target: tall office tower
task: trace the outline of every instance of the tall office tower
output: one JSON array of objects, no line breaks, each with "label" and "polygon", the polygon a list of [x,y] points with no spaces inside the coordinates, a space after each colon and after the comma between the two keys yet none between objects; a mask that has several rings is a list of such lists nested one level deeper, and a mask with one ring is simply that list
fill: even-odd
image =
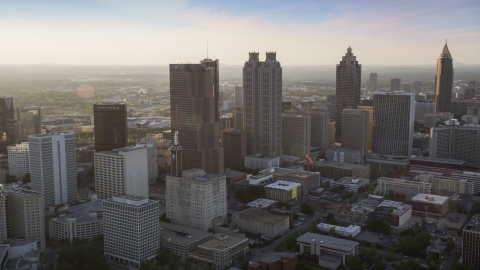
[{"label": "tall office tower", "polygon": [[94,115],[94,128],[95,150],[96,152],[105,151],[112,151],[113,149],[125,147],[127,144],[128,129],[127,131],[127,104],[122,102],[120,103],[97,103],[93,105]]},{"label": "tall office tower", "polygon": [[219,225],[223,224],[227,217],[227,202],[226,179],[226,175],[210,174],[206,174],[202,169],[190,169],[183,171],[181,177],[167,175],[166,184],[166,215],[173,223],[200,230],[206,231],[210,228],[215,228]]},{"label": "tall office tower", "polygon": [[391,85],[390,90],[393,91],[400,91],[401,81],[401,79],[397,78],[392,78],[391,81]]},{"label": "tall office tower", "polygon": [[158,224],[159,210],[159,205],[158,201],[131,195],[122,194],[104,201],[103,202],[104,248],[104,253],[108,259],[128,264],[140,269],[141,262],[154,259],[157,255],[160,244],[160,229]]},{"label": "tall office tower", "polygon": [[403,84],[402,85],[402,91],[407,92],[411,92],[411,84],[409,83],[405,83]]},{"label": "tall office tower", "polygon": [[283,154],[297,157],[302,160],[305,158],[306,154],[310,152],[311,140],[311,121],[309,113],[292,111],[287,111],[283,113],[282,128],[282,140]]},{"label": "tall office tower", "polygon": [[335,121],[336,118],[335,117],[336,108],[335,101],[335,95],[327,95],[326,100],[326,106],[331,120]]},{"label": "tall office tower", "polygon": [[178,132],[179,140],[182,144],[183,148],[182,165],[184,169],[197,168],[201,168],[209,173],[223,173],[224,151],[220,146],[219,142],[220,138],[219,119],[218,94],[219,85],[218,80],[218,60],[205,59],[199,64],[170,64],[170,71],[171,120],[171,129]]},{"label": "tall office tower", "polygon": [[232,127],[236,130],[240,130],[243,131],[243,107],[241,106],[235,106],[233,112],[234,123],[234,127]]},{"label": "tall office tower", "polygon": [[14,108],[13,101],[13,97],[0,96],[0,153],[7,153],[6,146],[16,143],[15,132]]},{"label": "tall office tower", "polygon": [[450,159],[464,160],[466,165],[472,167],[480,168],[480,127],[476,125],[465,125],[461,126],[458,120],[454,119],[444,121],[444,125],[442,125],[432,128],[430,132],[430,149],[429,156],[432,157]]},{"label": "tall office tower", "polygon": [[355,149],[361,149],[361,150],[365,156],[368,152],[369,134],[369,111],[360,109],[344,109],[342,112],[342,119],[343,123],[342,132],[342,148]]},{"label": "tall office tower", "polygon": [[144,197],[148,198],[149,194],[149,172],[148,152],[146,148],[134,146],[116,149],[112,151],[95,152],[94,159],[95,181],[95,191],[100,199],[107,199],[120,194],[127,194],[135,196]]},{"label": "tall office tower", "polygon": [[476,85],[475,81],[469,81],[471,82],[467,83],[464,92],[464,100],[468,100],[472,99],[476,97]]},{"label": "tall office tower", "polygon": [[[0,239],[7,239],[2,237],[2,234],[8,238],[21,238],[32,241],[36,241],[39,249],[44,249],[46,245],[44,214],[44,196],[40,193],[28,190],[8,190],[0,193],[0,225],[4,224],[5,227],[0,228]],[[2,218],[1,213],[3,212],[4,217]]]},{"label": "tall office tower", "polygon": [[370,73],[369,80],[369,89],[367,90],[372,91],[376,91],[377,89],[377,82],[378,78],[377,73]]},{"label": "tall office tower", "polygon": [[413,84],[413,90],[415,93],[419,93],[421,90],[421,81],[417,80],[411,84]]},{"label": "tall office tower", "polygon": [[373,106],[358,106],[358,109],[368,111],[369,118],[369,122],[368,139],[368,152],[370,152],[372,151],[372,147],[373,129],[374,118],[373,113]]},{"label": "tall office tower", "polygon": [[374,92],[374,103],[373,110],[374,114],[373,137],[372,145],[373,147],[372,152],[376,154],[409,157],[412,152],[413,143],[414,107],[414,93],[392,92]]},{"label": "tall office tower", "polygon": [[247,155],[260,154],[265,157],[269,157],[274,158],[282,155],[282,74],[282,69],[279,61],[276,61],[276,52],[267,52],[265,62],[259,61],[259,53],[249,53],[249,60],[244,64],[243,73],[244,101],[244,130],[247,135]]},{"label": "tall office tower", "polygon": [[26,107],[15,107],[16,133],[16,142],[28,141],[28,135],[41,134],[42,132],[42,118],[41,107],[37,106],[30,106]]},{"label": "tall office tower", "polygon": [[414,120],[416,121],[420,121],[424,120],[425,115],[430,114],[434,114],[435,108],[435,103],[431,101],[420,101],[420,100],[415,102],[415,107]]},{"label": "tall office tower", "polygon": [[463,239],[462,244],[462,263],[466,265],[474,265],[478,269],[480,269],[480,255],[479,257],[480,251],[480,214],[474,215],[463,229],[462,234]]},{"label": "tall office tower", "polygon": [[29,158],[29,142],[22,142],[24,143],[13,145],[7,146],[8,158],[9,174],[15,176],[19,181],[23,178],[25,174],[30,173]]},{"label": "tall office tower", "polygon": [[336,141],[340,143],[341,139],[342,122],[341,115],[343,109],[350,108],[356,109],[359,104],[360,106],[361,86],[361,66],[356,59],[352,52],[352,48],[348,47],[346,55],[342,57],[342,61],[336,66],[336,109],[335,113],[336,117]]},{"label": "tall office tower", "polygon": [[244,166],[244,158],[247,154],[246,153],[246,136],[245,132],[238,130],[233,129],[235,128],[226,128],[222,131],[221,138],[222,146],[225,152],[224,162],[226,167],[234,169],[236,168],[240,168]]},{"label": "tall office tower", "polygon": [[143,148],[147,149],[148,170],[148,179],[150,184],[154,184],[155,183],[158,176],[158,171],[157,150],[157,146],[154,144],[148,143],[150,144],[138,144],[134,146],[128,147],[125,148]]},{"label": "tall office tower", "polygon": [[72,202],[77,201],[77,176],[75,138],[75,134],[71,132],[60,132],[56,133],[38,134],[29,136],[29,158],[32,190],[44,194],[45,207],[55,206]]},{"label": "tall office tower", "polygon": [[451,112],[451,99],[453,83],[453,59],[449,51],[447,44],[446,43],[437,61],[437,69],[435,79],[435,97],[436,113],[447,112]]},{"label": "tall office tower", "polygon": [[335,142],[329,140],[330,127],[329,122],[330,122],[329,111],[319,108],[321,109],[306,109],[305,111],[310,114],[310,124],[311,128],[310,139],[311,143],[309,144],[313,147],[321,147],[323,153],[331,144]]},{"label": "tall office tower", "polygon": [[235,106],[243,106],[243,86],[241,85],[237,85],[239,86],[235,86],[234,92],[235,98]]}]

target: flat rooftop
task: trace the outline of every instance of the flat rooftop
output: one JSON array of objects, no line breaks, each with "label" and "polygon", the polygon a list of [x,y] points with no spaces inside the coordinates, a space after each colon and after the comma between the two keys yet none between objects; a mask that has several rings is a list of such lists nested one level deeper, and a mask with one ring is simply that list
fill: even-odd
[{"label": "flat rooftop", "polygon": [[412,207],[411,205],[405,204],[400,205],[397,209],[393,209],[393,211],[389,214],[392,215],[397,216],[401,216],[409,211]]},{"label": "flat rooftop", "polygon": [[320,223],[316,226],[320,229],[328,230],[332,227],[334,227],[336,231],[340,231],[352,233],[362,228],[359,226],[350,225],[347,227],[343,227],[330,224],[322,223]]},{"label": "flat rooftop", "polygon": [[295,252],[273,252],[269,253],[263,253],[251,262],[257,262],[272,263],[279,260],[285,261],[297,255],[297,253]]},{"label": "flat rooftop", "polygon": [[157,202],[158,203],[157,201],[150,200],[147,198],[142,197],[138,196],[124,194],[120,194],[115,196],[110,199],[104,201],[111,201],[128,205],[136,206],[140,206],[149,203],[153,203]]},{"label": "flat rooftop", "polygon": [[301,169],[291,169],[285,168],[271,167],[273,168],[266,169],[259,172],[259,175],[273,175],[282,177],[293,177],[306,178],[311,176],[315,176],[321,174],[318,172],[309,172],[305,171],[301,166]]},{"label": "flat rooftop", "polygon": [[285,181],[279,180],[275,182],[267,185],[266,184],[265,188],[269,188],[285,190],[290,190],[296,187],[302,186],[301,185],[300,183]]},{"label": "flat rooftop", "polygon": [[471,231],[480,233],[480,214],[477,214],[472,217],[472,218],[467,224],[464,228],[464,231]]},{"label": "flat rooftop", "polygon": [[377,179],[377,183],[379,181],[383,181],[392,182],[395,184],[400,184],[417,185],[421,185],[426,186],[431,184],[429,183],[427,183],[418,181],[414,181],[402,179],[396,178],[381,177]]},{"label": "flat rooftop", "polygon": [[248,238],[231,235],[223,234],[219,233],[214,235],[214,238],[206,242],[199,245],[197,246],[202,248],[211,249],[216,249],[223,250],[234,246],[244,241],[248,241]]},{"label": "flat rooftop", "polygon": [[309,244],[314,241],[320,243],[324,247],[340,250],[347,252],[353,249],[354,247],[359,245],[359,243],[357,242],[329,236],[318,234],[308,232],[303,235],[297,238],[297,242],[307,243]]},{"label": "flat rooftop", "polygon": [[334,162],[328,161],[330,162],[319,161],[315,161],[314,166],[323,166],[332,167],[340,169],[345,169],[349,170],[356,169],[362,169],[366,168],[366,165],[356,164],[350,164],[346,163]]},{"label": "flat rooftop", "polygon": [[173,243],[173,244],[181,246],[186,247],[190,246],[200,241],[213,237],[212,233],[202,231],[176,224],[169,223],[163,222],[159,222],[160,232],[160,238],[170,238],[169,242]]},{"label": "flat rooftop", "polygon": [[259,198],[259,199],[253,201],[247,204],[247,207],[258,208],[264,208],[269,206],[277,202],[273,200]]},{"label": "flat rooftop", "polygon": [[103,200],[96,200],[94,201],[82,204],[66,209],[65,212],[60,214],[57,218],[57,222],[66,222],[68,218],[76,218],[76,223],[92,222],[100,219],[90,216],[96,212],[103,212]]},{"label": "flat rooftop", "polygon": [[273,223],[275,224],[279,222],[285,221],[288,217],[283,215],[278,215],[270,213],[267,211],[261,210],[254,208],[250,208],[243,211],[238,214],[238,217],[243,219],[252,220],[259,223]]},{"label": "flat rooftop", "polygon": [[441,205],[447,201],[448,201],[449,197],[443,196],[442,196],[427,194],[420,193],[411,198],[411,201],[417,202],[421,202],[433,204]]}]

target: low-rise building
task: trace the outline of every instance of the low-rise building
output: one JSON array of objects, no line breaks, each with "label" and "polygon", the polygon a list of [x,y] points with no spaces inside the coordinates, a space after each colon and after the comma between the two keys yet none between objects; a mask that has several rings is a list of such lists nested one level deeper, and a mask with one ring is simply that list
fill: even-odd
[{"label": "low-rise building", "polygon": [[324,223],[319,223],[317,226],[318,229],[323,232],[329,232],[331,228],[334,228],[336,234],[343,235],[341,236],[348,237],[354,237],[360,233],[361,232],[361,228],[362,227],[358,226],[351,225],[347,227],[343,227]]},{"label": "low-rise building", "polygon": [[439,191],[445,191],[453,193],[472,195],[473,193],[473,185],[474,185],[473,181],[465,178],[461,179],[441,176],[429,174],[420,174],[419,178],[421,182],[430,183],[431,185],[432,192]]},{"label": "low-rise building", "polygon": [[270,237],[275,237],[284,233],[289,230],[290,224],[290,215],[283,215],[273,214],[269,212],[253,208],[250,208],[236,214],[232,215],[232,222],[237,223],[240,230],[247,232],[254,233],[258,233],[265,236]]},{"label": "low-rise building", "polygon": [[190,254],[189,257],[195,264],[206,265],[215,269],[222,270],[227,269],[229,265],[233,264],[246,257],[249,249],[248,246],[248,238],[238,235],[215,234],[212,240],[210,240],[197,246],[195,252]]},{"label": "low-rise building", "polygon": [[463,229],[463,235],[462,233],[463,238],[462,247],[462,262],[467,265],[473,265],[478,268],[480,268],[480,255],[479,257],[480,251],[480,214],[475,214]]},{"label": "low-rise building", "polygon": [[375,191],[385,196],[385,195],[390,196],[392,190],[394,195],[398,195],[402,197],[408,201],[416,195],[420,193],[429,194],[431,193],[431,184],[418,181],[412,181],[403,179],[380,177],[377,181],[377,186]]},{"label": "low-rise building", "polygon": [[449,202],[450,198],[449,197],[434,195],[419,193],[410,200],[413,208],[412,214],[417,216],[435,218],[439,218],[447,214],[449,207]]},{"label": "low-rise building", "polygon": [[295,252],[270,252],[272,253],[262,254],[249,262],[248,270],[266,270],[270,269],[287,270],[291,270],[295,269],[298,263],[298,254]]},{"label": "low-rise building", "polygon": [[369,178],[370,174],[370,165],[368,164],[360,165],[362,164],[352,164],[337,162],[316,161],[315,163],[311,164],[305,164],[305,169],[307,169],[307,166],[310,166],[312,171],[320,172],[321,176],[330,178],[339,179],[346,176],[358,178]]},{"label": "low-rise building", "polygon": [[68,239],[71,244],[74,238],[85,239],[91,239],[95,236],[103,234],[103,213],[102,200],[97,200],[91,202],[79,205],[68,209],[55,217],[50,218],[48,225],[49,227],[47,232],[49,237],[55,239]]},{"label": "low-rise building", "polygon": [[358,192],[358,189],[363,186],[367,186],[369,183],[369,179],[360,178],[348,177],[341,177],[343,178],[337,180],[330,183],[330,187],[335,188],[333,187],[337,187],[344,186],[348,192]]},{"label": "low-rise building", "polygon": [[412,205],[403,204],[394,209],[390,212],[389,221],[390,226],[398,228],[402,227],[411,218],[412,214]]},{"label": "low-rise building", "polygon": [[359,254],[359,243],[357,242],[338,238],[322,235],[308,232],[296,239],[300,247],[300,254],[307,253],[307,254],[316,255],[319,257],[319,266],[329,269],[336,269],[341,266],[345,266],[351,257]]},{"label": "low-rise building", "polygon": [[348,205],[347,206],[335,208],[334,212],[335,218],[340,219],[342,219],[357,222],[363,220],[365,217],[365,211],[366,210],[361,207]]},{"label": "low-rise building", "polygon": [[160,248],[166,248],[173,252],[176,256],[181,258],[183,260],[188,258],[190,253],[194,252],[197,246],[210,240],[213,239],[213,234],[209,232],[206,232],[199,230],[176,224],[169,223],[163,222],[159,222],[160,230]]},{"label": "low-rise building", "polygon": [[272,175],[274,180],[282,180],[290,182],[300,183],[302,186],[302,193],[307,195],[310,190],[314,190],[321,187],[321,181],[319,172],[310,172],[299,169],[274,168],[273,168],[268,169],[259,172],[259,175],[263,175],[265,176]]},{"label": "low-rise building", "polygon": [[249,208],[254,208],[262,210],[273,207],[277,204],[277,201],[266,199],[260,198],[251,202],[246,205]]},{"label": "low-rise building", "polygon": [[301,188],[301,184],[299,183],[284,181],[280,180],[274,183],[266,185],[265,187],[267,198],[283,202],[289,201],[301,196],[302,192]]}]

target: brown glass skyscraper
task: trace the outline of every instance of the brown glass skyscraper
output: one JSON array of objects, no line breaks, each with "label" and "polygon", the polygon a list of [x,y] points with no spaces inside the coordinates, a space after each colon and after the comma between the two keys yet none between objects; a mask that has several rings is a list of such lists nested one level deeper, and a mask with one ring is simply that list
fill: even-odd
[{"label": "brown glass skyscraper", "polygon": [[194,168],[202,169],[207,173],[214,173],[218,174],[224,172],[224,152],[219,143],[220,135],[219,125],[218,96],[219,85],[218,72],[218,60],[205,59],[199,64],[170,64],[171,127],[172,132],[178,131],[178,139],[181,143],[182,147],[182,169],[186,170]]},{"label": "brown glass skyscraper", "polygon": [[451,100],[453,81],[453,60],[446,43],[437,61],[437,70],[435,80],[435,110],[437,113],[444,112],[451,112]]},{"label": "brown glass skyscraper", "polygon": [[356,61],[356,57],[353,55],[351,47],[349,47],[346,54],[342,57],[342,61],[336,66],[336,91],[335,100],[336,108],[335,112],[336,120],[336,141],[341,141],[342,119],[341,119],[343,109],[355,109],[360,105],[361,89],[361,65]]},{"label": "brown glass skyscraper", "polygon": [[127,145],[127,137],[128,133],[127,126],[127,104],[122,102],[120,103],[97,103],[93,105],[94,113],[94,127],[95,149],[96,152],[105,151],[112,151],[113,149],[122,148]]},{"label": "brown glass skyscraper", "polygon": [[14,111],[13,98],[4,96],[0,98],[0,153],[8,153],[6,148],[8,145],[15,144],[15,128]]}]

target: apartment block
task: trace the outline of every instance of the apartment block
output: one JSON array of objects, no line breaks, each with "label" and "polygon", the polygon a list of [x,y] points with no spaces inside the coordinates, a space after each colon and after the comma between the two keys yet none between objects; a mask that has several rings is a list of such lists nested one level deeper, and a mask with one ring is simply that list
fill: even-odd
[{"label": "apartment block", "polygon": [[29,158],[29,142],[24,142],[19,144],[7,146],[8,158],[9,174],[15,176],[19,180],[21,180],[25,174],[30,173]]},{"label": "apartment block", "polygon": [[108,259],[140,268],[142,261],[149,260],[153,260],[157,255],[159,247],[160,233],[158,220],[159,214],[159,205],[158,201],[154,201],[147,198],[122,194],[103,201],[104,227],[104,254]]},{"label": "apartment block", "polygon": [[275,201],[287,202],[292,200],[302,195],[302,188],[300,183],[279,180],[275,182],[267,185],[265,185],[266,195],[268,199],[277,200]]},{"label": "apartment block", "polygon": [[450,177],[441,176],[429,174],[420,174],[420,181],[426,183],[431,183],[431,189],[433,194],[436,191],[446,191],[454,193],[462,194],[467,195],[472,195],[474,191],[474,182],[465,178],[461,179]]},{"label": "apartment block", "polygon": [[419,193],[431,194],[431,185],[432,184],[418,181],[411,181],[403,179],[380,177],[377,181],[377,186],[375,191],[380,193],[382,196],[389,195],[391,189],[395,194],[399,194],[405,196],[405,200],[409,200]]}]

